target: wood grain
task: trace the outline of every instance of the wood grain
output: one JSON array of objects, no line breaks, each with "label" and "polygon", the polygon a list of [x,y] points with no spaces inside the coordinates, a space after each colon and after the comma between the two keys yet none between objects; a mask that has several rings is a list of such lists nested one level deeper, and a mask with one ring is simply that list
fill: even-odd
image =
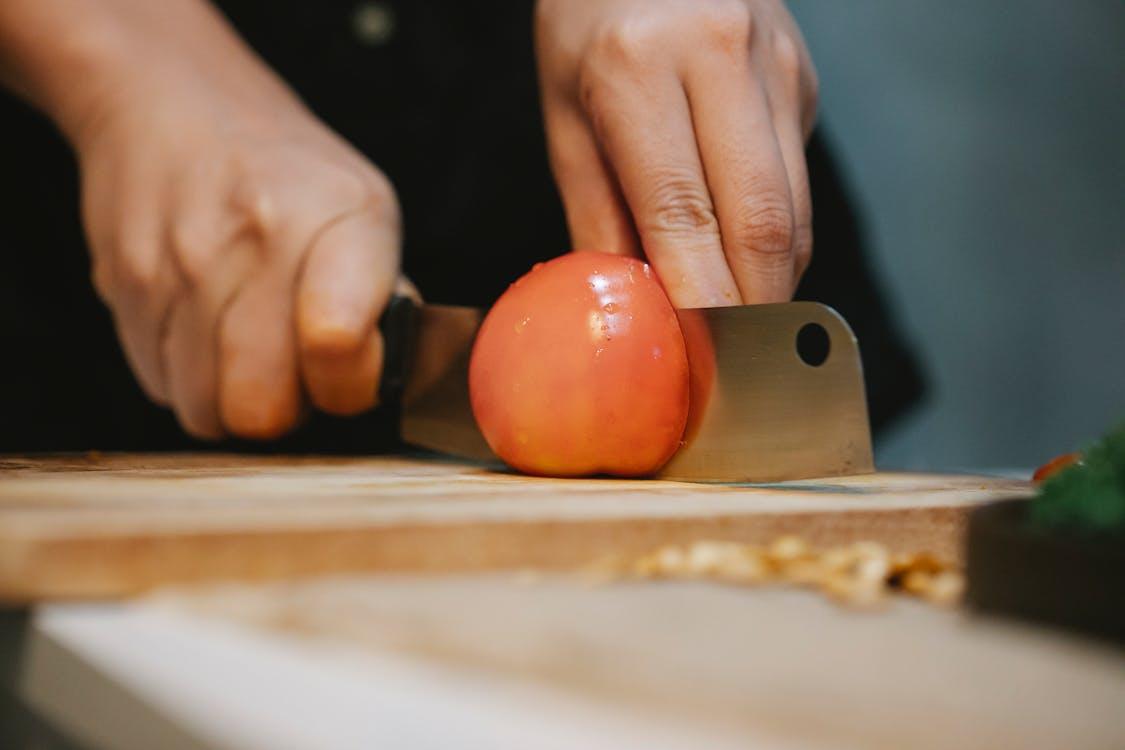
[{"label": "wood grain", "polygon": [[523,477],[481,466],[414,457],[320,458],[205,455],[109,455],[77,457],[0,458],[0,599],[11,601],[132,595],[164,584],[219,580],[264,580],[356,571],[441,572],[532,567],[556,570],[580,565],[610,553],[639,553],[661,544],[708,538],[765,543],[785,533],[798,533],[817,546],[872,539],[901,552],[925,551],[958,560],[966,510],[985,500],[1028,493],[1026,482],[977,476],[880,473],[862,476],[753,486],[707,485],[647,480],[558,480]]},{"label": "wood grain", "polygon": [[[609,703],[629,704],[656,717],[678,716],[743,738],[742,747],[762,746],[751,739],[766,734],[789,740],[765,746],[793,748],[1031,749],[1125,748],[1125,655],[1113,648],[1014,623],[989,620],[896,597],[879,611],[849,611],[810,593],[791,589],[727,586],[701,582],[630,582],[592,588],[569,576],[545,576],[529,584],[514,576],[467,575],[428,579],[392,576],[333,578],[286,585],[228,586],[162,594],[148,602],[126,605],[140,616],[203,616],[252,626],[265,632],[383,653],[405,654],[434,663],[485,670],[535,681]],[[165,655],[174,670],[182,661]],[[703,740],[684,747],[712,747]]]}]

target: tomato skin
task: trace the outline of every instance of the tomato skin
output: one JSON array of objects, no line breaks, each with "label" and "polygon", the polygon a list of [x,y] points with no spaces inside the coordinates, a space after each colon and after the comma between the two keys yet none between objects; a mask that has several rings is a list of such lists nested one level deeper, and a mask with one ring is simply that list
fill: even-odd
[{"label": "tomato skin", "polygon": [[655,472],[678,450],[688,414],[689,378],[687,354],[675,311],[650,267],[638,259],[593,252],[575,252],[538,265],[508,289],[488,313],[475,342],[468,374],[473,412],[488,444],[501,459],[520,472],[552,476],[584,476],[598,474],[641,477]]}]

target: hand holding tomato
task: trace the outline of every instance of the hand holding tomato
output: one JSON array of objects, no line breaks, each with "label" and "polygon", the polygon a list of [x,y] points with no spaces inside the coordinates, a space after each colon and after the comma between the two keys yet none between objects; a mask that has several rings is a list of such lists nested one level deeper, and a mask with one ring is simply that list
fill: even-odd
[{"label": "hand holding tomato", "polygon": [[540,0],[537,9],[536,40],[545,122],[552,167],[561,193],[574,246],[648,257],[677,308],[787,301],[808,264],[812,253],[811,206],[803,147],[815,118],[817,78],[797,25],[781,0]]},{"label": "hand holding tomato", "polygon": [[576,252],[539,265],[511,286],[490,311],[477,336],[470,365],[470,392],[476,420],[493,451],[512,467],[528,473],[557,476],[603,474],[638,476],[656,472],[679,448],[689,408],[689,373],[684,341],[674,309],[650,266],[634,258],[591,252]]}]

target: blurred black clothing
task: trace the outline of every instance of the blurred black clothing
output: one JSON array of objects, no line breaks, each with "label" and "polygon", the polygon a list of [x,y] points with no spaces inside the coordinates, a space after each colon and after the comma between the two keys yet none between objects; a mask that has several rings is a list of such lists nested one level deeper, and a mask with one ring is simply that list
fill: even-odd
[{"label": "blurred black clothing", "polygon": [[[414,0],[374,4],[333,2],[229,0],[218,4],[252,46],[287,80],[322,119],[367,155],[394,183],[404,212],[404,269],[431,302],[486,305],[534,263],[569,249],[561,206],[548,169],[538,102],[531,29],[531,2],[506,3],[485,11],[479,4]],[[183,435],[170,413],[149,403],[130,374],[115,338],[110,316],[93,294],[79,218],[76,169],[67,146],[44,119],[12,98],[0,95],[0,203],[4,251],[0,289],[0,451],[65,450],[157,450],[207,447]],[[872,421],[877,430],[919,398],[922,384],[913,358],[898,333],[864,259],[856,215],[819,135],[808,148],[814,210],[815,254],[797,297],[822,301],[838,309],[855,329],[864,357]],[[393,445],[390,421],[377,412],[350,420],[314,416],[292,436],[261,450],[373,452]],[[255,449],[226,442],[222,449]]]}]

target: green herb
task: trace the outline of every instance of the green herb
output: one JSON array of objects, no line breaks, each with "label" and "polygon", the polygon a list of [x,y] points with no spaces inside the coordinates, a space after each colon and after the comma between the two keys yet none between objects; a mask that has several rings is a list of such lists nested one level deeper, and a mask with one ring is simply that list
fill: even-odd
[{"label": "green herb", "polygon": [[1039,527],[1069,527],[1088,531],[1125,532],[1125,422],[1084,451],[1080,462],[1061,471],[1044,482],[1031,507],[1032,522]]}]

